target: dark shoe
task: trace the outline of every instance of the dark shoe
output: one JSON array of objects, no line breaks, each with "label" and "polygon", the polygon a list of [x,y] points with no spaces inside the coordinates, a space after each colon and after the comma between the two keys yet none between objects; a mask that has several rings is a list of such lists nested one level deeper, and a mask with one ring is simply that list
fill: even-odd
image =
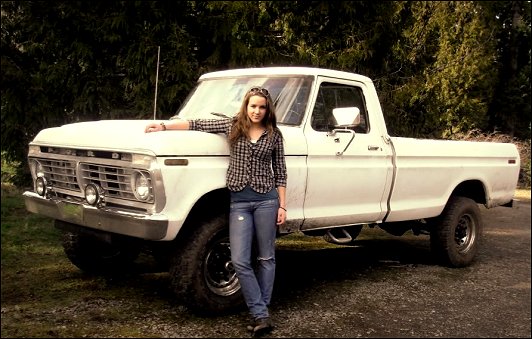
[{"label": "dark shoe", "polygon": [[260,336],[264,334],[266,334],[272,331],[274,327],[273,323],[270,318],[260,318],[262,319],[257,319],[255,325],[252,330],[253,330],[253,335],[256,336]]},{"label": "dark shoe", "polygon": [[253,332],[256,325],[257,327],[259,320],[258,318],[251,318],[250,321],[249,325],[246,327],[249,332]]},{"label": "dark shoe", "polygon": [[253,332],[255,327],[258,325],[259,319],[255,318],[253,318],[250,320],[250,324],[246,327],[249,332]]}]

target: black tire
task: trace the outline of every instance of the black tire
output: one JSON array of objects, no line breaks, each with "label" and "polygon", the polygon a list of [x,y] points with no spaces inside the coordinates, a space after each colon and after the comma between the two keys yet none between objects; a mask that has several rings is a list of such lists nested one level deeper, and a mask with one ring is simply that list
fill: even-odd
[{"label": "black tire", "polygon": [[215,315],[240,309],[244,305],[239,283],[232,265],[230,253],[228,219],[227,215],[222,215],[193,226],[194,230],[177,250],[173,257],[169,270],[172,290],[186,305],[190,309],[194,312],[201,315]]},{"label": "black tire", "polygon": [[115,274],[122,273],[130,269],[133,263],[139,255],[141,249],[140,245],[131,240],[124,239],[117,236],[111,236],[111,241],[107,242],[89,234],[79,232],[67,231],[62,231],[62,243],[64,251],[69,260],[82,271],[93,274]]},{"label": "black tire", "polygon": [[479,249],[483,228],[480,210],[476,202],[468,198],[456,196],[457,197],[451,197],[441,215],[433,220],[433,223],[430,236],[431,250],[440,264],[449,267],[464,267],[470,265],[474,260]]}]

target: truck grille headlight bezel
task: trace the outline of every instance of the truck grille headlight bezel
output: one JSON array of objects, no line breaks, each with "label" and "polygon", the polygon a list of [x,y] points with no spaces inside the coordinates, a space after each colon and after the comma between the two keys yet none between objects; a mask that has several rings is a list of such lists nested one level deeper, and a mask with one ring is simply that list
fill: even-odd
[{"label": "truck grille headlight bezel", "polygon": [[38,176],[35,180],[35,192],[42,197],[45,197],[47,192],[47,180],[41,175],[42,176]]},{"label": "truck grille headlight bezel", "polygon": [[135,170],[131,176],[131,185],[133,192],[135,196],[139,201],[143,201],[145,202],[153,199],[153,187],[151,184],[151,176],[147,173],[142,172],[144,171]]},{"label": "truck grille headlight bezel", "polygon": [[44,177],[44,169],[42,164],[36,159],[31,159],[31,173],[33,177],[33,178]]}]

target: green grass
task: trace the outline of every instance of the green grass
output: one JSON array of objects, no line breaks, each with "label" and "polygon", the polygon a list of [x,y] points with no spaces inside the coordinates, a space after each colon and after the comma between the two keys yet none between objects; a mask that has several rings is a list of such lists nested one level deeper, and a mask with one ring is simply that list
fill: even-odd
[{"label": "green grass", "polygon": [[[167,278],[160,274],[153,274],[139,278],[140,282],[132,287],[127,283],[135,278],[125,277],[123,281],[85,275],[68,261],[61,246],[59,231],[53,227],[53,223],[51,219],[28,213],[25,208],[21,193],[3,186],[1,200],[1,304],[2,310],[1,337],[92,337],[96,336],[113,337],[148,337],[159,336],[148,329],[141,330],[132,317],[141,317],[145,312],[142,307],[144,298],[155,295],[160,305],[167,304],[165,298],[157,295],[157,288],[166,284]],[[131,303],[122,301],[130,299]]]}]

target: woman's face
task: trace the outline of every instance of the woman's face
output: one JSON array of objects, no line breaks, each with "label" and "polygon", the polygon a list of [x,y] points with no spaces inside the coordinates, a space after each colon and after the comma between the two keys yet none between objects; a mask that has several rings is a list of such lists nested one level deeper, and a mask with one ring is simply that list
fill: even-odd
[{"label": "woman's face", "polygon": [[258,95],[254,95],[249,98],[249,101],[247,107],[247,115],[250,120],[252,124],[260,124],[264,118],[266,114],[267,110],[267,99],[262,96]]}]

